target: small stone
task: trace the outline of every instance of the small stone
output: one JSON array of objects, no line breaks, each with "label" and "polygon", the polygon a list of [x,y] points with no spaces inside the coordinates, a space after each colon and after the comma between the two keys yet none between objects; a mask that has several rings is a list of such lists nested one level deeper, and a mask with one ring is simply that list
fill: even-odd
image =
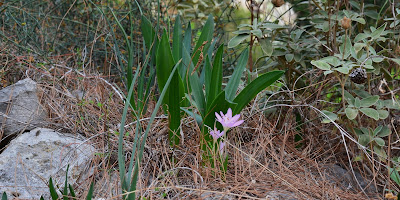
[{"label": "small stone", "polygon": [[224,194],[215,193],[211,192],[205,192],[201,194],[201,198],[199,199],[206,200],[212,200],[216,199],[225,200],[231,200],[235,199],[234,197],[228,194],[224,195]]},{"label": "small stone", "polygon": [[271,191],[266,194],[266,199],[269,200],[279,200],[283,199],[290,200],[298,200],[298,199],[294,193],[287,191]]}]

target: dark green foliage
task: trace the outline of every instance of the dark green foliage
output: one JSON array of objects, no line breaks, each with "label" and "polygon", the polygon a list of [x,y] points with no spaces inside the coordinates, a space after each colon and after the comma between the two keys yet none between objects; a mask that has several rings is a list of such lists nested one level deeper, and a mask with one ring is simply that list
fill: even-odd
[{"label": "dark green foliage", "polygon": [[1,200],[7,200],[7,195],[5,191],[4,193],[3,191]]}]

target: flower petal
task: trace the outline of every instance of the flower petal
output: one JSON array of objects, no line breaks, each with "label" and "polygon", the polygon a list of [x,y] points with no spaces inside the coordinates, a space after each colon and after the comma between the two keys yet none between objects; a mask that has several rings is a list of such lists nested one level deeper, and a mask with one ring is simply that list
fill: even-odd
[{"label": "flower petal", "polygon": [[217,119],[217,121],[221,122],[222,121],[223,121],[220,115],[216,112],[215,111],[215,115]]},{"label": "flower petal", "polygon": [[225,128],[230,128],[229,125],[230,124],[224,121],[220,121],[221,125]]},{"label": "flower petal", "polygon": [[220,131],[215,128],[213,128],[215,129],[210,131],[210,135],[212,136],[214,140],[218,140],[217,139],[222,136],[221,135]]},{"label": "flower petal", "polygon": [[218,134],[218,138],[224,135],[224,131],[223,131]]},{"label": "flower petal", "polygon": [[230,121],[226,122],[224,127],[228,128],[232,128],[234,124],[234,122],[233,121]]},{"label": "flower petal", "polygon": [[230,119],[230,121],[235,122],[240,118],[240,114],[238,114],[236,115]]},{"label": "flower petal", "polygon": [[232,110],[233,109],[229,108],[226,115],[228,118],[232,118]]},{"label": "flower petal", "polygon": [[221,118],[225,118],[225,116],[221,110],[220,112],[221,116],[220,114]]},{"label": "flower petal", "polygon": [[215,140],[215,135],[214,131],[210,131],[209,133]]},{"label": "flower petal", "polygon": [[244,121],[245,120],[240,120],[236,122],[231,126],[234,127],[241,125]]},{"label": "flower petal", "polygon": [[211,129],[210,134],[213,136],[214,140],[216,140],[222,136],[224,135],[224,131],[222,131],[218,130],[214,125],[214,130],[212,130]]}]

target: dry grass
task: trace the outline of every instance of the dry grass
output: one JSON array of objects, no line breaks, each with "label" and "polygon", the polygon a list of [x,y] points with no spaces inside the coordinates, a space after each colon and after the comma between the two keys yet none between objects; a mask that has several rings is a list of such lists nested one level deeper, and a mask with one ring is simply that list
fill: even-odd
[{"label": "dry grass", "polygon": [[[359,148],[351,140],[344,143],[340,134],[332,125],[322,124],[317,120],[307,122],[298,129],[294,114],[300,110],[309,120],[316,117],[315,113],[303,107],[296,108],[287,106],[278,107],[277,114],[265,116],[256,102],[241,114],[246,123],[228,133],[228,149],[229,159],[228,170],[223,177],[220,170],[205,165],[201,158],[200,137],[201,130],[190,116],[182,120],[182,130],[183,136],[180,146],[173,151],[169,145],[167,117],[161,111],[153,124],[146,144],[137,192],[148,199],[159,199],[163,197],[170,199],[262,199],[280,194],[281,199],[366,199],[365,193],[354,184],[352,189],[345,188],[329,171],[329,166],[337,164],[349,169],[347,154],[353,156],[361,154]],[[98,150],[91,164],[95,169],[93,177],[74,186],[79,194],[84,195],[93,179],[96,183],[95,190],[96,196],[108,199],[121,199],[117,162],[117,153],[118,137],[115,132],[119,130],[119,125],[124,105],[123,98],[124,91],[120,91],[120,82],[114,76],[105,76],[88,71],[67,67],[66,62],[73,59],[73,55],[57,56],[42,68],[35,64],[40,62],[37,57],[33,60],[28,56],[17,56],[3,49],[0,53],[2,57],[2,88],[26,77],[30,77],[39,83],[41,100],[48,110],[49,116],[48,127],[58,131],[79,134],[87,138],[87,142],[93,144]],[[354,170],[365,176],[379,190],[368,194],[372,199],[383,195],[383,189],[388,187],[387,173],[380,160],[373,163],[352,162]],[[125,137],[125,150],[128,163],[132,147],[135,128],[134,118],[128,117],[126,130],[129,135]],[[141,119],[141,125],[145,128],[156,102],[151,98],[147,111]],[[301,146],[293,139],[300,132],[304,135]],[[170,162],[172,157],[176,162]],[[391,183],[390,188],[396,187]]]},{"label": "dry grass", "polygon": [[[379,160],[375,157],[359,162],[349,161],[348,157],[354,158],[363,153],[357,144],[347,137],[331,124],[321,124],[318,113],[306,106],[277,106],[275,114],[265,116],[262,109],[258,109],[259,101],[255,101],[249,108],[241,113],[246,123],[228,133],[229,147],[228,146],[229,161],[228,170],[223,177],[220,170],[204,165],[200,145],[201,133],[195,122],[190,116],[182,120],[182,143],[173,151],[169,145],[167,117],[161,111],[153,124],[145,148],[143,163],[141,163],[138,194],[149,199],[189,199],[264,199],[281,194],[281,199],[368,199],[383,199],[385,189],[398,187],[388,178],[386,161]],[[85,195],[91,181],[95,181],[95,196],[107,199],[121,199],[117,159],[118,131],[124,105],[122,86],[116,76],[98,74],[94,60],[99,58],[89,52],[89,67],[75,66],[79,60],[77,55],[71,54],[52,56],[45,60],[32,54],[21,55],[12,47],[0,41],[0,89],[28,77],[38,82],[41,89],[41,100],[48,110],[49,116],[48,127],[58,131],[77,134],[87,137],[87,142],[99,149],[90,165],[94,167],[94,174],[86,180],[74,186],[81,197]],[[372,185],[377,189],[368,194],[360,189],[353,181],[351,189],[343,184],[341,178],[329,171],[335,164],[345,168],[353,178],[352,169],[364,176],[368,185]],[[303,99],[311,105],[317,105],[322,90],[328,87],[331,80],[325,79],[322,84],[314,83],[296,92],[310,89],[312,94]],[[124,144],[126,155],[126,162],[130,161],[135,125],[133,117],[128,116],[126,130],[129,135],[125,137]],[[156,97],[150,99],[148,108],[141,121],[142,127],[146,127],[151,113],[154,109]],[[294,112],[301,113],[306,122],[298,129]],[[102,71],[110,71],[112,66],[107,64],[114,58],[113,55],[103,61]],[[318,80],[322,72],[316,73],[308,71],[313,79]],[[295,136],[301,132],[303,139],[301,143],[295,141]],[[96,39],[100,38],[106,33],[96,33]],[[391,151],[392,156],[398,155],[397,151]]]},{"label": "dry grass", "polygon": [[[326,166],[337,164],[348,166],[346,153],[341,138],[331,125],[322,125],[314,121],[303,126],[303,144],[299,149],[293,139],[298,132],[291,108],[280,108],[282,112],[286,112],[286,117],[279,120],[274,114],[267,118],[261,111],[253,108],[243,111],[242,115],[245,123],[228,134],[229,148],[228,146],[229,162],[228,169],[223,179],[220,171],[203,165],[200,147],[200,131],[193,119],[189,117],[184,118],[182,124],[183,137],[182,144],[173,151],[169,145],[167,117],[160,112],[154,123],[146,144],[138,188],[139,195],[151,199],[159,199],[163,197],[170,199],[264,199],[280,193],[282,199],[366,199],[365,195],[359,188],[347,189],[340,185],[340,180],[335,180],[328,172]],[[96,196],[108,199],[120,199],[119,175],[117,169],[117,150],[118,138],[116,134],[123,107],[122,93],[113,82],[113,77],[106,77],[88,72],[79,72],[65,66],[62,61],[54,60],[51,69],[46,71],[31,67],[24,73],[40,83],[42,102],[49,111],[49,127],[61,132],[69,132],[85,136],[98,150],[91,164],[95,170],[94,175],[79,185],[74,186],[80,194],[84,194],[92,180],[96,182],[95,192]],[[127,161],[130,156],[135,128],[132,118],[129,118],[126,126],[129,136],[125,137],[125,149]],[[377,185],[380,192],[385,183],[384,169],[381,174],[375,170],[375,181],[371,183]],[[154,108],[155,102],[151,100],[147,111],[141,120],[142,126],[146,127],[151,112]],[[353,163],[355,170],[364,175],[368,174],[368,167]],[[348,142],[352,154],[359,153],[357,146]],[[171,162],[171,158],[175,158],[175,162]]]}]

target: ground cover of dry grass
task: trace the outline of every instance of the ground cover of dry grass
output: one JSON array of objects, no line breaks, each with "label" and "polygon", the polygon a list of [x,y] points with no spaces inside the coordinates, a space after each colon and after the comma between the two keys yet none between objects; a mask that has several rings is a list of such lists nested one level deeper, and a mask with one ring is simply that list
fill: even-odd
[{"label": "ground cover of dry grass", "polygon": [[[201,157],[200,138],[200,130],[193,119],[187,115],[182,121],[182,138],[180,146],[174,149],[169,146],[167,116],[161,111],[153,124],[145,147],[144,158],[140,168],[139,195],[148,199],[264,199],[279,193],[283,199],[367,199],[366,192],[355,186],[349,189],[340,184],[341,180],[337,180],[328,173],[327,166],[338,164],[350,170],[347,154],[355,155],[359,153],[357,145],[348,140],[345,144],[339,132],[330,124],[322,124],[317,120],[302,127],[303,139],[301,146],[293,140],[299,130],[293,117],[294,108],[282,106],[277,110],[287,117],[278,118],[274,115],[265,116],[256,101],[241,113],[245,123],[228,134],[228,148],[229,159],[228,170],[223,177],[220,170],[211,168],[203,163]],[[2,87],[28,76],[39,83],[41,100],[49,112],[48,127],[61,132],[68,132],[85,136],[88,142],[98,149],[91,164],[94,168],[94,173],[86,182],[74,186],[82,196],[87,191],[91,181],[95,181],[95,196],[107,199],[121,199],[120,192],[117,158],[118,135],[116,134],[122,114],[124,94],[123,87],[115,76],[98,74],[97,72],[86,70],[77,70],[66,65],[66,60],[73,59],[69,56],[54,57],[46,68],[39,68],[32,64],[29,56],[21,57],[4,50],[1,52],[3,68]],[[395,187],[387,184],[388,179],[384,169],[371,170],[370,166],[356,162],[351,162],[352,167],[367,179],[378,189],[367,196],[373,199],[383,196],[383,188]],[[129,117],[127,122],[124,143],[127,161],[132,148],[135,125],[133,117]],[[152,94],[148,107],[141,120],[142,126],[147,127],[148,118],[154,108],[156,97]],[[170,162],[172,157],[176,162]]]}]

